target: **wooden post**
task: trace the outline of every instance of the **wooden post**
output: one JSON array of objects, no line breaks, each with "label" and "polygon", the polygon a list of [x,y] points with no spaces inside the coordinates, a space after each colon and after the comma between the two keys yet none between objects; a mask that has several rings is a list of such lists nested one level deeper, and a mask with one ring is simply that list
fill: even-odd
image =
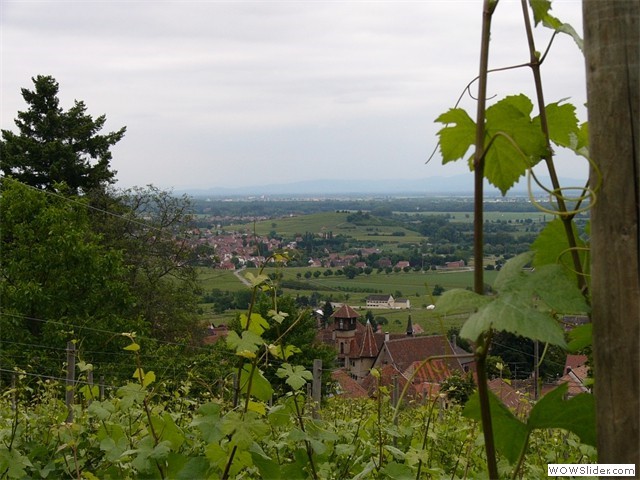
[{"label": "wooden post", "polygon": [[89,388],[90,396],[89,394],[88,405],[92,404],[93,398],[93,391],[92,389],[94,385],[93,372],[92,370],[89,370],[87,374],[87,383]]},{"label": "wooden post", "polygon": [[102,374],[100,377],[99,390],[99,397],[100,401],[103,401],[104,400],[105,388],[105,378]]},{"label": "wooden post", "polygon": [[66,404],[68,411],[68,415],[66,421],[68,423],[73,423],[73,417],[74,394],[75,384],[75,344],[71,341],[67,343],[67,365],[66,388]]},{"label": "wooden post", "polygon": [[392,405],[394,408],[398,406],[397,405],[399,400],[399,386],[398,377],[399,376],[395,375],[392,378],[392,395],[391,399]]},{"label": "wooden post", "polygon": [[589,131],[589,154],[594,163],[591,173],[592,187],[601,186],[596,193],[597,199],[591,210],[591,293],[595,374],[596,419],[598,462],[603,463],[619,463],[640,465],[640,340],[640,82],[640,2],[636,0],[583,0],[583,9]]},{"label": "wooden post", "polygon": [[17,408],[17,394],[16,390],[17,382],[16,380],[17,376],[14,372],[12,375],[11,386],[12,391],[11,402],[11,409],[14,410]]},{"label": "wooden post", "polygon": [[318,412],[321,401],[322,370],[322,359],[314,359],[313,364],[313,376],[312,385],[313,415],[314,418],[318,418],[319,414]]}]

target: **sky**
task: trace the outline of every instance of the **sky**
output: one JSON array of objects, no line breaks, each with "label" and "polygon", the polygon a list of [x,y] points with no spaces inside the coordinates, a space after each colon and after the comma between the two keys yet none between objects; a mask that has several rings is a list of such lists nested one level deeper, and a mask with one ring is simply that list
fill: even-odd
[{"label": "sky", "polygon": [[[467,85],[478,74],[482,0],[362,1],[140,1],[58,1],[0,0],[0,127],[16,131],[14,120],[18,112],[27,109],[19,89],[33,87],[31,77],[50,74],[59,82],[61,107],[68,110],[76,99],[85,102],[88,114],[108,116],[103,134],[127,126],[125,138],[113,148],[112,168],[117,171],[118,188],[153,184],[162,188],[242,187],[322,179],[339,179],[357,182],[383,178],[403,179],[453,176],[469,170],[463,161],[443,164],[438,154],[426,163],[437,145],[437,131],[443,126],[434,119],[454,106]],[[569,35],[557,36],[542,69],[546,103],[567,99],[578,107],[579,120],[586,121],[584,58]],[[501,0],[493,18],[489,68],[525,63],[529,59],[519,0]],[[532,73],[527,68],[491,74],[487,89],[492,103],[508,95],[524,93],[534,99]],[[554,0],[552,13],[582,34],[581,0]],[[559,152],[557,165],[560,176],[586,179],[587,165],[566,152]],[[536,28],[536,50],[545,50],[551,34],[547,28]],[[475,118],[475,100],[467,95],[459,104]]]}]

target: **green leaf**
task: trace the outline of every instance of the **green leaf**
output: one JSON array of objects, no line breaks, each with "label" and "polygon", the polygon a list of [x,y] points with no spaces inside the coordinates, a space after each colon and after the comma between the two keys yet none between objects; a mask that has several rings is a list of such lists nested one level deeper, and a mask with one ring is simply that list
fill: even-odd
[{"label": "green leaf", "polygon": [[249,282],[251,287],[253,288],[257,287],[266,282],[270,279],[269,278],[266,274],[262,274],[255,276],[253,273],[249,272],[245,274],[245,279]]},{"label": "green leaf", "polygon": [[574,41],[580,50],[584,52],[584,43],[582,38],[578,34],[575,30],[570,24],[564,23],[557,18],[547,13],[543,20],[543,25],[556,31],[560,33],[564,33],[570,36]]},{"label": "green leaf", "polygon": [[123,350],[132,351],[139,351],[140,349],[140,345],[136,343],[132,343],[124,347]]},{"label": "green leaf", "polygon": [[[545,226],[531,246],[531,249],[536,253],[532,264],[537,268],[549,264],[556,264],[560,263],[565,266],[566,271],[571,274],[577,285],[576,273],[574,269],[565,228],[560,219],[554,219]],[[579,254],[581,265],[586,269],[588,268],[587,253],[584,249],[586,247],[584,243],[580,238],[578,232],[574,223],[572,221],[572,228]],[[589,271],[585,269],[585,274]]]},{"label": "green leaf", "polygon": [[[269,381],[264,376],[262,371],[257,368],[253,369],[253,373],[250,365],[244,365],[244,366],[241,372],[240,384],[242,393],[246,394],[249,393],[256,398],[265,402],[270,400],[273,393],[273,389]],[[251,377],[251,391],[247,392],[249,385],[249,380]]]},{"label": "green leaf", "polygon": [[[526,425],[515,417],[511,411],[489,390],[489,401],[491,416],[491,423],[493,431],[496,448],[500,453],[506,457],[509,462],[513,464],[518,458],[527,441],[528,434],[528,430]],[[481,421],[481,412],[479,395],[476,390],[471,396],[467,402],[463,410],[463,416],[473,419],[477,421]]]},{"label": "green leaf", "polygon": [[286,378],[285,383],[289,385],[294,390],[298,390],[304,386],[307,382],[313,380],[313,374],[300,365],[293,366],[285,362],[277,371],[276,373],[279,378]]},{"label": "green leaf", "polygon": [[537,163],[547,152],[545,139],[539,127],[531,120],[530,115],[533,108],[532,101],[525,95],[521,94],[507,97],[488,108],[486,112],[486,130],[487,138],[492,144],[486,145],[485,164],[485,176],[489,182],[501,190],[504,195],[528,169]]},{"label": "green leaf", "polygon": [[595,407],[595,401],[593,395],[585,393],[576,396],[568,400],[563,400],[568,390],[568,385],[565,383],[545,395],[539,400],[530,413],[527,424],[530,429],[555,428],[561,428],[575,433],[584,444],[596,446]]},{"label": "green leaf", "polygon": [[260,438],[268,433],[269,427],[265,422],[260,419],[257,413],[250,411],[241,416],[238,412],[229,412],[222,420],[222,431],[227,435],[232,435],[230,444],[238,446],[239,449],[246,450],[252,445],[254,438]]},{"label": "green leaf", "polygon": [[579,128],[574,137],[572,134],[569,148],[577,154],[589,159],[589,145],[588,124],[589,123],[585,122],[580,124]]},{"label": "green leaf", "polygon": [[465,110],[457,108],[451,109],[437,118],[436,122],[448,124],[453,124],[453,126],[446,126],[438,132],[440,138],[439,142],[443,163],[445,163],[463,158],[468,149],[475,143],[475,132],[476,126],[474,121],[469,116]]},{"label": "green leaf", "polygon": [[254,464],[258,469],[262,478],[269,479],[278,480],[282,478],[281,470],[279,464],[270,458],[262,451],[257,451],[255,443],[250,449],[250,453]]},{"label": "green leaf", "polygon": [[146,387],[155,381],[156,379],[155,373],[153,371],[145,372],[142,383],[143,387]]},{"label": "green leaf", "polygon": [[530,5],[532,9],[534,17],[534,23],[536,27],[541,21],[542,22],[547,15],[551,8],[551,0],[529,0]]},{"label": "green leaf", "polygon": [[533,258],[533,252],[524,252],[509,260],[505,263],[499,272],[493,284],[493,288],[499,292],[507,291],[521,282],[525,275],[523,268],[531,262]]},{"label": "green leaf", "polygon": [[587,323],[576,327],[571,330],[568,335],[570,340],[567,349],[571,352],[578,352],[592,345],[592,323]]},{"label": "green leaf", "polygon": [[385,479],[386,478],[396,480],[415,480],[415,474],[412,469],[408,466],[404,464],[400,464],[395,462],[388,462],[381,471]]},{"label": "green leaf", "polygon": [[539,298],[540,303],[538,305],[540,309],[547,309],[556,314],[584,314],[589,311],[589,307],[577,284],[568,274],[567,270],[563,267],[559,265],[543,265],[530,274],[523,283],[523,292],[531,292],[535,303],[535,297]]},{"label": "green leaf", "polygon": [[452,289],[444,292],[438,299],[436,303],[436,312],[440,315],[446,315],[459,313],[474,312],[491,301],[490,298],[465,289]]},{"label": "green leaf", "polygon": [[[577,137],[579,131],[578,120],[575,111],[575,107],[570,103],[562,104],[558,103],[548,104],[545,108],[550,139],[554,143],[562,147],[571,148],[572,143],[572,139]],[[540,129],[540,116],[534,118],[534,124]]]},{"label": "green leaf", "polygon": [[174,478],[177,480],[191,480],[195,478],[208,478],[209,462],[205,457],[191,457],[186,459],[186,461],[182,462],[178,465],[173,456],[169,456],[169,470],[167,473],[170,478]]},{"label": "green leaf", "polygon": [[253,333],[259,336],[261,336],[264,331],[269,328],[269,324],[267,320],[263,318],[260,314],[256,313],[252,313],[249,322],[246,314],[240,314],[240,322],[242,329]]},{"label": "green leaf", "polygon": [[246,356],[243,352],[248,352],[252,354],[255,354],[263,343],[262,337],[250,331],[243,331],[241,338],[235,331],[230,331],[226,338],[227,345],[233,349],[234,349],[237,355]]},{"label": "green leaf", "polygon": [[499,331],[505,331],[543,342],[564,347],[566,346],[563,331],[555,320],[548,315],[539,311],[522,298],[512,293],[508,293],[499,297],[476,313],[470,316],[461,329],[460,333],[461,337],[475,342],[482,334],[492,328]]},{"label": "green leaf", "polygon": [[196,416],[191,423],[191,425],[197,427],[202,432],[203,440],[207,443],[217,443],[223,438],[224,434],[222,433],[220,428],[221,424],[221,404],[210,402],[201,406],[198,410],[199,416]]}]

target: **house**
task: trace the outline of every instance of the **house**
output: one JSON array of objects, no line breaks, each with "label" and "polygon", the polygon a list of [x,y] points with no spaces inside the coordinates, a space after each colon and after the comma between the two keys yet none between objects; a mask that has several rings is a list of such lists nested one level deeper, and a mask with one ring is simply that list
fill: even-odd
[{"label": "house", "polygon": [[399,298],[394,300],[394,308],[399,309],[409,309],[411,308],[411,304],[409,299],[407,298]]},{"label": "house", "polygon": [[[390,339],[384,343],[373,365],[373,368],[380,367],[388,364],[392,364],[401,372],[407,372],[414,362],[421,361],[431,357],[436,357],[444,355],[453,355],[453,349],[449,341],[445,335],[433,335],[431,336],[405,336],[402,338]],[[463,370],[459,361],[455,358],[446,358],[444,362],[450,372],[456,371],[463,375]]]},{"label": "house", "polygon": [[[414,328],[410,315],[405,333],[394,333],[375,331],[370,322],[362,323],[358,312],[344,303],[330,317],[330,323],[319,329],[316,339],[335,347],[337,360],[340,372],[333,375],[334,380],[338,385],[337,392],[345,392],[345,395],[361,395],[362,391],[355,387],[352,381],[357,382],[368,395],[374,395],[379,383],[389,386],[398,381],[401,389],[409,382],[408,396],[425,398],[438,393],[440,383],[455,372],[464,375],[464,370],[459,360],[450,356],[455,351],[445,335],[426,336],[414,335],[422,329]],[[380,381],[370,374],[372,368],[378,368],[382,372]],[[442,359],[443,354],[449,356]]]},{"label": "house", "polygon": [[218,326],[214,326],[212,323],[207,329],[206,333],[202,341],[205,345],[209,345],[215,343],[220,339],[226,337],[228,333],[228,328],[225,324]]},{"label": "house", "polygon": [[588,359],[586,355],[567,355],[567,358],[565,362],[564,375],[556,382],[559,384],[567,383],[568,385],[567,397],[571,398],[581,393],[587,393],[591,391],[587,384],[587,380],[589,372],[589,368],[586,364]]},{"label": "house", "polygon": [[462,367],[455,357],[440,358],[444,355],[451,355],[452,348],[446,336],[441,335],[416,337],[409,335],[403,337],[386,340],[383,345],[372,367],[381,371],[379,379],[370,374],[365,377],[361,383],[369,395],[373,395],[377,389],[378,385],[390,387],[397,383],[399,389],[404,389],[408,382],[407,397],[418,398],[432,398],[439,394],[441,383],[455,373],[463,375]]},{"label": "house", "polygon": [[410,262],[408,261],[398,261],[395,266],[394,268],[397,268],[402,270],[405,268],[409,268],[410,266]]},{"label": "house", "polygon": [[335,393],[345,398],[361,398],[367,396],[367,392],[356,380],[351,377],[346,369],[342,368],[333,371],[331,376],[336,389]]},{"label": "house", "polygon": [[465,267],[465,263],[464,260],[461,260],[457,261],[445,262],[445,268],[450,269],[460,268],[464,268]]},{"label": "house", "polygon": [[505,406],[518,416],[523,415],[530,410],[530,404],[527,400],[528,395],[520,392],[514,388],[511,384],[501,378],[494,378],[488,382],[488,389],[499,398]]},{"label": "house", "polygon": [[394,308],[395,301],[392,295],[369,295],[366,299],[366,308]]}]

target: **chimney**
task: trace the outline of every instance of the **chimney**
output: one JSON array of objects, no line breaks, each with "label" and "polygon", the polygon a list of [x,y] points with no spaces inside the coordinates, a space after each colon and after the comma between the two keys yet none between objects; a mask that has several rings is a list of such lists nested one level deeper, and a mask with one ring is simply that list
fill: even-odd
[{"label": "chimney", "polygon": [[407,327],[406,334],[408,336],[412,336],[413,334],[413,330],[411,314],[410,316],[409,314]]},{"label": "chimney", "polygon": [[388,331],[386,331],[385,334],[385,342],[388,342],[390,339],[390,335]]}]

